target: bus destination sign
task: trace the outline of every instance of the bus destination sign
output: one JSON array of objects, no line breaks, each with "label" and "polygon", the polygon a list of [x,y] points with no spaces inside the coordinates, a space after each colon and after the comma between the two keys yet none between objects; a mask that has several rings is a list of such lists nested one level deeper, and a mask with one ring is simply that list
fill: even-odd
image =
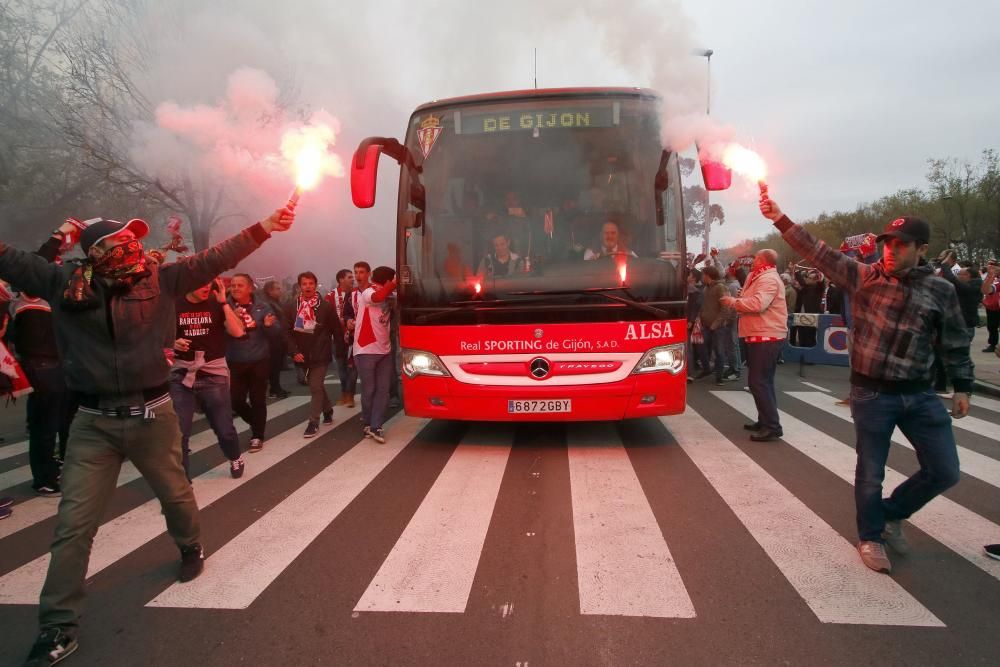
[{"label": "bus destination sign", "polygon": [[552,108],[536,110],[529,109],[509,112],[483,114],[463,113],[461,117],[461,134],[482,134],[527,131],[538,129],[562,129],[611,127],[615,126],[613,110],[609,107],[569,108]]}]

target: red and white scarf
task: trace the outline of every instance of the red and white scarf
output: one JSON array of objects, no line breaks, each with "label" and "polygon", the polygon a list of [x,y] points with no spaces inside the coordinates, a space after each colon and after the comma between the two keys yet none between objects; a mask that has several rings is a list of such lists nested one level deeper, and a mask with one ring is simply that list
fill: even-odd
[{"label": "red and white scarf", "polygon": [[316,326],[316,311],[318,308],[320,299],[318,295],[315,295],[309,299],[298,298],[297,303],[297,310],[294,327],[294,330],[301,333],[314,333]]},{"label": "red and white scarf", "polygon": [[745,292],[754,281],[758,277],[765,272],[772,269],[776,270],[776,266],[772,264],[765,264],[751,272],[744,284],[743,291]]}]

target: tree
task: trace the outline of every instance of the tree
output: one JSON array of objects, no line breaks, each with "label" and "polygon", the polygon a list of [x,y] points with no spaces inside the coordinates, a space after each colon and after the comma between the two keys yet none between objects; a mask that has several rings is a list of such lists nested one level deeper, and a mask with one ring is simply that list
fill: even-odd
[{"label": "tree", "polygon": [[[700,238],[705,236],[706,203],[710,195],[702,185],[694,184],[683,186],[683,201],[686,231],[687,236]],[[720,204],[711,204],[707,208],[708,218],[711,224],[722,225],[725,221],[725,210]],[[697,163],[694,159],[686,158],[681,158],[679,162],[683,178],[691,175]]]}]

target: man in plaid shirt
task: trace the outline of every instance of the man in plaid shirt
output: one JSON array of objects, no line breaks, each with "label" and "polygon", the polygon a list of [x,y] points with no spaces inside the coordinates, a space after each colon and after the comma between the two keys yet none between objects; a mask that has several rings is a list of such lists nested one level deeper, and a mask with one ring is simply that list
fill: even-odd
[{"label": "man in plaid shirt", "polygon": [[[760,212],[773,222],[789,245],[850,294],[853,313],[851,363],[851,407],[857,438],[857,460],[855,490],[860,556],[866,567],[887,573],[892,569],[884,545],[903,555],[909,548],[900,523],[959,480],[959,463],[949,415],[932,388],[934,358],[940,357],[954,385],[953,417],[967,416],[974,369],[969,354],[970,339],[953,285],[934,275],[931,266],[924,262],[931,230],[927,222],[909,216],[890,222],[877,240],[884,241],[882,260],[872,265],[862,264],[827,246],[784,215],[764,191],[760,201]],[[888,498],[882,499],[882,482],[892,434],[897,425],[913,445],[921,469],[894,490]]]}]

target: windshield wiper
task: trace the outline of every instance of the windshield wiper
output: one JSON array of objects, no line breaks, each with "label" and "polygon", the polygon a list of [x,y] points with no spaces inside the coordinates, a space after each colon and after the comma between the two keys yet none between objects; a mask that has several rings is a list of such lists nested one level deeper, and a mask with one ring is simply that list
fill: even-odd
[{"label": "windshield wiper", "polygon": [[417,316],[417,322],[423,323],[455,313],[460,312],[471,311],[476,312],[484,310],[492,310],[496,307],[502,308],[508,306],[516,306],[544,301],[541,299],[528,299],[520,300],[499,299],[495,300],[470,300],[449,302],[448,307],[433,310],[435,311]]},{"label": "windshield wiper", "polygon": [[515,292],[509,292],[510,295],[537,296],[580,295],[586,296],[593,295],[601,296],[615,302],[621,303],[653,315],[660,319],[668,319],[670,314],[658,308],[621,296],[609,293],[617,291],[628,292],[626,287],[598,287],[593,288],[562,290],[538,290]]}]

